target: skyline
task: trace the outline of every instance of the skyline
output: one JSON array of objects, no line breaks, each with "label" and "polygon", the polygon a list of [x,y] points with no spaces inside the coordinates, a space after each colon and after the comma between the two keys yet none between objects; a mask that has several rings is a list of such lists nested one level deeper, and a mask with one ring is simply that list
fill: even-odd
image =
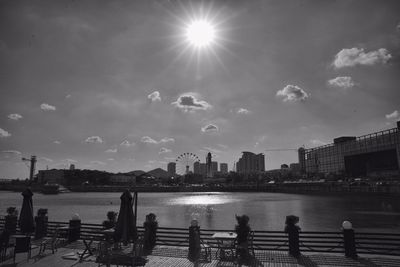
[{"label": "skyline", "polygon": [[[0,113],[0,177],[20,178],[28,176],[28,169],[20,157],[38,156],[38,169],[63,167],[67,164],[77,164],[77,168],[124,172],[138,169],[149,170],[159,167],[165,169],[168,162],[185,152],[193,152],[203,160],[210,150],[217,162],[227,162],[230,170],[244,150],[265,154],[266,169],[278,168],[284,163],[298,162],[297,152],[264,151],[268,149],[311,147],[331,143],[334,138],[346,135],[357,136],[394,127],[400,118],[399,66],[400,38],[400,3],[396,1],[248,1],[194,1],[99,1],[95,2],[53,1],[36,2],[26,1],[0,1],[0,84],[1,88]],[[193,19],[210,20],[215,27],[215,40],[206,48],[193,47],[185,38],[185,30]]]}]

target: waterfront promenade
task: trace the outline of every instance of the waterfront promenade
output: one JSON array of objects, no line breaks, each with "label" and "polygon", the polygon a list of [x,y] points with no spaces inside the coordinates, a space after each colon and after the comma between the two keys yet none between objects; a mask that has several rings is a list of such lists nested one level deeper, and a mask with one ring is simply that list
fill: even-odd
[{"label": "waterfront promenade", "polygon": [[[285,252],[262,250],[255,250],[255,258],[250,266],[279,266],[283,267],[308,266],[312,267],[325,266],[338,266],[361,267],[368,266],[381,267],[395,267],[400,266],[400,257],[387,257],[380,255],[361,255],[356,259],[347,258],[341,255],[318,253],[306,253],[302,255],[297,259],[290,256]],[[78,259],[63,259],[64,255],[83,251],[84,247],[82,241],[77,241],[59,248],[54,255],[48,250],[43,256],[37,257],[37,250],[32,250],[32,257],[28,262],[26,253],[17,254],[15,265],[11,259],[0,264],[1,267],[15,266],[22,267],[34,266],[39,267],[46,266],[69,267],[75,266],[80,267],[93,267],[98,265],[95,261],[95,256],[86,257],[81,263]],[[159,267],[163,266],[168,267],[177,267],[194,266],[187,258],[188,250],[182,247],[164,246],[157,245],[152,254],[148,258],[148,262],[145,266],[154,267]],[[218,261],[215,256],[215,251],[213,248],[212,253],[212,261],[208,263],[204,262],[199,265],[207,267],[220,266],[235,266],[233,262]]]}]

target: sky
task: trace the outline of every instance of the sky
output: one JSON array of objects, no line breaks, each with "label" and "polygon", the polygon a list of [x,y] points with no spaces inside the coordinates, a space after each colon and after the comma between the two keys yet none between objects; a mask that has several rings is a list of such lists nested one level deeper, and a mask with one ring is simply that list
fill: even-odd
[{"label": "sky", "polygon": [[[230,170],[243,152],[265,153],[267,170],[298,161],[296,150],[266,151],[272,149],[296,149],[302,146],[309,148],[332,142],[333,138],[346,135],[357,136],[395,127],[400,115],[400,1],[328,1],[324,0],[306,1],[172,1],[10,1],[0,0],[0,178],[26,178],[29,174],[27,163],[21,161],[21,157],[38,156],[37,169],[68,167],[71,163],[81,169],[95,169],[113,172],[125,172],[139,169],[150,170],[159,167],[166,169],[166,164],[185,152],[194,153],[204,162],[207,153],[211,152],[215,161],[228,163]],[[187,29],[192,22],[199,20],[211,24],[215,37],[208,46],[197,47],[188,40]]]}]

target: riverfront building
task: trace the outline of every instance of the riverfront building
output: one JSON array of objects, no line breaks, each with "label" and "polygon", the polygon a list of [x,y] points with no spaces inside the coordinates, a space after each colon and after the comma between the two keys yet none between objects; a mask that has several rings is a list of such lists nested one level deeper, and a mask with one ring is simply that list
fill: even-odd
[{"label": "riverfront building", "polygon": [[228,164],[226,163],[220,163],[220,172],[223,174],[228,173]]},{"label": "riverfront building", "polygon": [[331,144],[308,149],[303,148],[299,148],[298,152],[300,169],[303,174],[311,175],[320,174],[328,175],[333,174],[347,175],[353,177],[367,176],[371,177],[378,176],[392,176],[400,174],[399,168],[400,164],[400,136],[399,132],[400,126],[399,120],[396,128],[380,131],[357,137],[353,136],[346,136],[335,138]]},{"label": "riverfront building", "polygon": [[167,166],[167,170],[169,175],[171,176],[175,176],[176,172],[176,163],[174,162],[169,162]]},{"label": "riverfront building", "polygon": [[242,156],[236,164],[236,171],[239,173],[244,174],[248,174],[261,173],[265,171],[265,159],[264,154],[260,153],[261,154],[255,154],[251,152],[242,152]]}]

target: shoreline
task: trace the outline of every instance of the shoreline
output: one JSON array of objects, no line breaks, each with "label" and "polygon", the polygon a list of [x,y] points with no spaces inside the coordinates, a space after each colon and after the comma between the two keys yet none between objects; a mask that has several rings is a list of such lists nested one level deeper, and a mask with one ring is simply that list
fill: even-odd
[{"label": "shoreline", "polygon": [[[79,186],[67,186],[68,192],[122,192],[127,189],[143,193],[147,192],[156,193],[203,192],[201,193],[214,192],[254,192],[299,194],[318,195],[360,195],[386,197],[400,197],[400,185],[358,186],[353,186],[346,184],[322,183],[290,183],[286,184],[258,185],[216,185],[212,186],[196,185],[164,186],[93,186],[89,185]],[[0,184],[0,191],[9,191],[20,192],[30,185],[33,192],[43,192],[43,186],[38,184]]]}]

